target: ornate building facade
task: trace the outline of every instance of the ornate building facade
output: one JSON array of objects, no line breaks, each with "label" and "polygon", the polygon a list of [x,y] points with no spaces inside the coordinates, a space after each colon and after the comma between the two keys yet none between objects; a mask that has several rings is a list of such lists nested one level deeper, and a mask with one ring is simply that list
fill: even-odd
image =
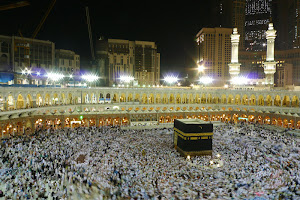
[{"label": "ornate building facade", "polygon": [[121,83],[120,78],[122,76],[130,76],[134,77],[135,81],[141,86],[146,85],[155,85],[159,84],[160,80],[160,55],[157,51],[157,47],[155,42],[139,41],[134,41],[115,39],[110,39],[106,40],[102,39],[97,41],[96,50],[96,56],[98,65],[96,69],[97,74],[104,75],[102,86],[109,86],[116,85]]},{"label": "ornate building facade", "polygon": [[287,128],[300,128],[300,109],[299,105],[300,91],[273,90],[249,88],[245,90],[215,89],[209,88],[205,89],[179,88],[92,88],[88,89],[72,88],[1,88],[0,95],[0,129],[4,138],[11,134],[20,134],[29,133],[38,127],[49,128],[56,128],[71,127],[71,124],[80,121],[81,125],[89,126],[94,125],[98,126],[113,125],[128,125],[137,124],[145,122],[154,122],[160,124],[167,124],[172,122],[177,118],[199,118],[204,120],[231,121],[238,121],[239,117],[246,118],[252,122],[263,124],[270,124]]}]

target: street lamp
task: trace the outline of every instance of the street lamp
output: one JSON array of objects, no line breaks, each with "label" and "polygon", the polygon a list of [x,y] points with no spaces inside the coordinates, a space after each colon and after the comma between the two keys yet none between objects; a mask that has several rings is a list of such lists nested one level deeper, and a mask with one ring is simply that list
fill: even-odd
[{"label": "street lamp", "polygon": [[164,80],[164,81],[170,85],[176,83],[178,81],[178,77],[177,77],[173,75],[169,75],[165,77]]}]

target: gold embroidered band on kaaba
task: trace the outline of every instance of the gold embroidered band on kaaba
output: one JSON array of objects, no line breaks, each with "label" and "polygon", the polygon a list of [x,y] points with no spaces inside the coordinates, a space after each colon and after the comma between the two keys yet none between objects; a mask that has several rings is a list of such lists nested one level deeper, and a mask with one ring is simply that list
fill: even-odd
[{"label": "gold embroidered band on kaaba", "polygon": [[191,140],[208,139],[212,139],[213,137],[213,132],[203,133],[187,133],[183,132],[180,130],[176,128],[174,128],[175,133],[180,137],[185,140]]}]

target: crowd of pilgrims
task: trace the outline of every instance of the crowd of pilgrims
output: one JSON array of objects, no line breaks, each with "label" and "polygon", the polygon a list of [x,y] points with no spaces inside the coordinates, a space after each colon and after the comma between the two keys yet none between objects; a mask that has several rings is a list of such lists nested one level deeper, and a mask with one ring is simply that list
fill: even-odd
[{"label": "crowd of pilgrims", "polygon": [[[213,156],[193,157],[189,159],[182,157],[173,147],[172,129],[124,130],[118,127],[97,127],[56,130],[38,130],[34,135],[15,138],[1,141],[0,158],[0,196],[4,199],[125,199],[263,199],[300,199],[300,143],[299,138],[285,134],[275,130],[271,131],[257,126],[227,124],[222,126],[214,127],[213,146]],[[221,155],[219,159],[224,163],[220,168],[210,167],[210,160],[215,158],[217,154]]]}]

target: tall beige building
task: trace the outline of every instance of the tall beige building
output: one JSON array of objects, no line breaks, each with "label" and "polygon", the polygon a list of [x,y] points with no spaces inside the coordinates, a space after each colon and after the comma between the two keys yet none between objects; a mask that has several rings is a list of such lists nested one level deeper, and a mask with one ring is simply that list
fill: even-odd
[{"label": "tall beige building", "polygon": [[0,35],[0,83],[7,84],[29,84],[38,85],[47,84],[47,72],[59,72],[67,76],[71,74],[79,73],[80,67],[80,56],[73,51],[60,49],[55,50],[55,45],[53,42],[49,41],[27,38],[14,36],[8,36]]},{"label": "tall beige building", "polygon": [[80,69],[80,56],[78,55],[73,51],[61,49],[56,49],[55,52],[55,71],[58,72],[62,73],[66,75],[70,74],[74,74],[79,73]]},{"label": "tall beige building", "polygon": [[221,86],[225,84],[230,78],[229,73],[229,69],[228,65],[231,61],[231,41],[230,36],[233,30],[229,28],[202,28],[196,36],[197,37],[198,49],[197,54],[198,52],[198,64],[204,67],[204,72],[199,76],[208,76],[214,78],[213,85],[216,86]]},{"label": "tall beige building", "polygon": [[[35,39],[19,37],[15,36],[6,36],[0,35],[0,55],[1,59],[0,66],[0,70],[3,73],[13,73],[12,79],[15,84],[27,84],[30,82],[33,84],[41,84],[40,76],[37,76],[36,73],[39,72],[44,73],[44,71],[50,70],[54,68],[55,50],[55,45],[53,42]],[[31,69],[31,75],[26,76],[21,73],[26,69]],[[8,80],[0,81],[1,82],[5,82]]]},{"label": "tall beige building", "polygon": [[137,83],[141,86],[155,85],[159,84],[160,78],[160,55],[157,51],[157,47],[155,42],[139,41],[134,41],[115,39],[109,39],[107,40],[98,40],[96,48],[96,56],[98,65],[96,70],[100,77],[107,78],[102,83],[102,85],[110,86],[121,83],[120,77],[125,76],[132,76]]}]

